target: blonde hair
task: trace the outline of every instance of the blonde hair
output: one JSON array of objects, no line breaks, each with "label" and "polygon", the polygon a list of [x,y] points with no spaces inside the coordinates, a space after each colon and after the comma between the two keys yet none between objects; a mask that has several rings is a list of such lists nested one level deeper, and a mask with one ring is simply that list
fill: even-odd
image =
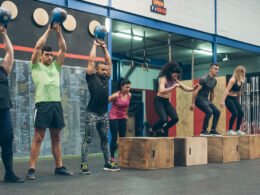
[{"label": "blonde hair", "polygon": [[233,79],[234,77],[236,81],[239,81],[243,83],[245,82],[245,73],[246,71],[244,66],[240,65],[236,67],[233,74]]}]

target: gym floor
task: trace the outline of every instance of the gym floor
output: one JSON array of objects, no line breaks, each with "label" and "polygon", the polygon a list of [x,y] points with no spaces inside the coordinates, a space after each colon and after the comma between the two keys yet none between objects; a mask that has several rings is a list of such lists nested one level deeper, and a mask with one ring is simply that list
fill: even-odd
[{"label": "gym floor", "polygon": [[[149,194],[165,195],[176,194],[214,194],[221,195],[226,194],[231,195],[260,194],[260,159],[248,160],[241,160],[240,162],[228,163],[211,163],[207,165],[186,167],[180,166],[171,169],[149,170],[142,170],[121,168],[121,172],[109,172],[103,171],[103,157],[91,157],[89,160],[89,169],[92,173],[88,175],[81,175],[79,171],[80,158],[63,159],[64,165],[75,173],[74,177],[54,175],[54,160],[39,160],[37,166],[36,173],[37,179],[34,181],[26,181],[22,184],[4,183],[2,179],[4,175],[4,169],[2,163],[0,165],[0,195],[27,194],[42,194],[46,195],[59,194],[83,194],[88,195],[95,194],[142,194],[140,195]],[[18,176],[25,177],[29,164],[28,160],[25,162],[14,162],[14,170]]]}]

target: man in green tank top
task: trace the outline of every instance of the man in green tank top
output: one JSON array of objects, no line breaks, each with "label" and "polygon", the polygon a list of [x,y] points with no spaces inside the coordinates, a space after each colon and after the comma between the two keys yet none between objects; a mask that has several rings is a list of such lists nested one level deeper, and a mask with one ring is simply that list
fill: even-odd
[{"label": "man in green tank top", "polygon": [[[61,104],[60,91],[60,73],[61,67],[64,62],[66,50],[66,44],[62,34],[61,26],[59,24],[55,24],[52,29],[49,25],[47,30],[37,42],[33,52],[30,65],[31,67],[32,77],[36,88],[34,121],[35,133],[34,138],[31,149],[30,162],[30,168],[27,173],[27,179],[32,180],[36,179],[35,174],[35,170],[36,162],[40,152],[41,144],[45,136],[46,128],[50,128],[50,133],[52,144],[52,151],[55,161],[56,166],[55,173],[56,174],[73,176],[73,172],[69,171],[63,166],[61,156],[61,148],[60,139],[61,129],[65,126],[64,121],[63,112]],[[52,32],[56,32],[58,38],[59,50],[55,61],[53,61],[53,53],[51,47],[44,46],[46,42],[48,37]]]}]

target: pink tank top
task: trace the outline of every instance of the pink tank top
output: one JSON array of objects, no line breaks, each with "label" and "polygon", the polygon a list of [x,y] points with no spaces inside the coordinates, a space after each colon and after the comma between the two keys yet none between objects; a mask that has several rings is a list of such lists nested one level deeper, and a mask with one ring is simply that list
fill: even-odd
[{"label": "pink tank top", "polygon": [[118,91],[118,96],[112,103],[112,107],[110,111],[109,118],[110,119],[121,119],[126,118],[126,113],[129,106],[130,99],[130,95],[128,92],[127,99],[122,99],[122,96],[121,91]]}]

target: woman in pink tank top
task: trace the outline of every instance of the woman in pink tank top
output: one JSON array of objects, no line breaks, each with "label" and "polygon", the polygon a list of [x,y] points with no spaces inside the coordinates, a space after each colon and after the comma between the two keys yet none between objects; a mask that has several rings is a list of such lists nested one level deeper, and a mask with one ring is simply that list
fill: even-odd
[{"label": "woman in pink tank top", "polygon": [[112,102],[112,107],[110,111],[109,118],[110,127],[111,135],[112,137],[110,146],[111,158],[111,162],[116,162],[114,157],[114,153],[117,148],[117,132],[119,132],[119,136],[121,137],[125,137],[126,129],[126,124],[128,117],[128,111],[131,94],[129,93],[131,85],[131,82],[127,79],[122,78],[119,83],[119,91],[118,91],[110,96],[108,101],[110,102],[108,103]]}]

